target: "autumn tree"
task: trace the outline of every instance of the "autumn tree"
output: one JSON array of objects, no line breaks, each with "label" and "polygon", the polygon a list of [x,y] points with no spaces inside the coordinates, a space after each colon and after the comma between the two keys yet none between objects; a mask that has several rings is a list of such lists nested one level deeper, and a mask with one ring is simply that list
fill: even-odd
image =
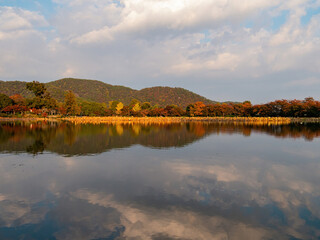
[{"label": "autumn tree", "polygon": [[24,112],[28,110],[26,106],[20,105],[10,105],[2,109],[2,112],[7,113],[11,113],[13,114],[20,113]]},{"label": "autumn tree", "polygon": [[26,104],[26,100],[23,96],[19,94],[16,94],[9,97],[14,101],[14,104],[20,105],[24,105]]},{"label": "autumn tree", "polygon": [[246,117],[248,117],[252,115],[252,105],[250,101],[245,101],[242,103],[243,111],[243,115]]},{"label": "autumn tree", "polygon": [[131,116],[132,114],[132,112],[130,108],[128,107],[130,106],[124,106],[121,110],[121,115],[124,116]]},{"label": "autumn tree", "polygon": [[141,110],[140,103],[138,102],[136,103],[135,104],[132,108],[133,112],[139,112]]},{"label": "autumn tree", "polygon": [[164,112],[166,116],[181,116],[185,115],[185,113],[183,109],[182,108],[175,105],[169,105],[164,108]]},{"label": "autumn tree", "polygon": [[305,112],[306,116],[309,117],[319,117],[320,115],[320,103],[319,101],[315,101],[312,97],[308,97],[303,100],[303,105]]},{"label": "autumn tree", "polygon": [[67,91],[65,95],[64,107],[67,115],[79,115],[80,113],[80,108],[77,103],[76,100],[76,98],[73,92],[71,91]]},{"label": "autumn tree", "polygon": [[194,116],[201,116],[205,113],[203,112],[205,108],[205,104],[202,102],[199,101],[193,104],[194,108]]},{"label": "autumn tree", "polygon": [[124,106],[122,102],[119,102],[116,107],[116,114],[119,115],[121,114],[121,110],[122,110]]}]

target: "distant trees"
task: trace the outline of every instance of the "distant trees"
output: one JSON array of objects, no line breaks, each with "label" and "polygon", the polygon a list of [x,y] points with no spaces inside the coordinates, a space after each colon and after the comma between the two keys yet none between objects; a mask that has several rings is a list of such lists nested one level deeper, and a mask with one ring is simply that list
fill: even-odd
[{"label": "distant trees", "polygon": [[34,94],[34,98],[26,99],[22,95],[16,94],[10,97],[4,94],[0,94],[0,111],[2,115],[7,114],[25,113],[29,112],[36,114],[45,116],[49,113],[53,112],[58,114],[71,116],[75,115],[92,116],[135,116],[164,117],[168,116],[209,117],[302,117],[320,117],[320,102],[315,100],[311,97],[308,97],[303,100],[277,100],[263,104],[252,105],[250,101],[240,102],[236,103],[232,102],[205,104],[200,101],[191,103],[184,109],[176,105],[172,105],[160,106],[156,105],[152,106],[151,102],[141,102],[136,99],[132,99],[130,103],[126,106],[123,102],[117,101],[110,101],[108,105],[105,103],[100,103],[76,98],[75,94],[71,91],[66,91],[64,102],[57,102],[49,93],[43,83],[34,81],[26,84],[26,88]]}]

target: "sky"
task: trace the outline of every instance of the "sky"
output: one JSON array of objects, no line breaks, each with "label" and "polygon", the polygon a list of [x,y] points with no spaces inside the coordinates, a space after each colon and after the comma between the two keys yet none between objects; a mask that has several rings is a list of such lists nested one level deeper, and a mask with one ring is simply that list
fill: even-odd
[{"label": "sky", "polygon": [[123,85],[138,89],[155,86],[183,87],[215,101],[242,101],[249,100],[253,103],[262,103],[280,99],[303,99],[310,96],[319,100],[320,86],[320,0],[178,0],[17,0],[0,0],[0,79],[6,81],[14,80],[47,82],[67,77],[93,79],[116,85]]}]

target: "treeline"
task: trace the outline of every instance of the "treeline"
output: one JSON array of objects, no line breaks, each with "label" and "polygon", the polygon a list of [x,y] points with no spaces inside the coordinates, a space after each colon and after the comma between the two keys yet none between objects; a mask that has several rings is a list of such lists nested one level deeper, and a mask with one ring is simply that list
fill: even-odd
[{"label": "treeline", "polygon": [[253,105],[248,101],[241,103],[225,103],[205,104],[202,102],[196,102],[188,105],[185,109],[176,105],[168,105],[164,107],[156,105],[152,105],[148,102],[141,102],[133,98],[128,105],[118,101],[111,101],[108,103],[99,103],[78,98],[75,95],[72,91],[66,91],[65,95],[64,102],[60,102],[53,98],[48,92],[44,84],[37,82],[31,82],[26,84],[26,89],[30,91],[34,94],[34,98],[25,98],[18,94],[12,96],[8,96],[4,94],[0,94],[0,111],[2,116],[15,115],[21,116],[32,115],[40,115],[44,117],[51,115],[76,116],[131,116],[144,117],[142,116],[157,117],[161,116],[166,117],[173,116],[177,117],[181,116],[220,117],[218,116],[227,117],[320,117],[320,102],[310,97],[300,100],[278,100],[264,104]]}]

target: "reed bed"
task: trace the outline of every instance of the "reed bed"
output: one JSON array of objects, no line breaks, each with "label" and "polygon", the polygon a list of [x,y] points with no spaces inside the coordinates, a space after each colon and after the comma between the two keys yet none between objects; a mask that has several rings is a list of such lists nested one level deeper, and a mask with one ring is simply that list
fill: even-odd
[{"label": "reed bed", "polygon": [[36,117],[30,117],[14,118],[4,117],[0,117],[0,122],[15,122],[19,121],[28,122],[38,122],[42,121],[57,122],[61,120],[58,118],[52,118]]},{"label": "reed bed", "polygon": [[75,124],[103,124],[110,123],[108,124],[130,123],[153,124],[165,124],[176,123],[197,122],[220,123],[242,123],[247,124],[268,125],[272,124],[273,125],[277,125],[288,124],[292,123],[292,118],[274,117],[214,117],[67,117],[65,118],[61,118],[62,120],[71,122]]},{"label": "reed bed", "polygon": [[4,118],[0,117],[0,121],[46,121],[53,122],[66,121],[75,124],[135,124],[133,123],[142,124],[160,124],[183,123],[191,122],[214,123],[245,124],[260,125],[282,125],[294,123],[320,123],[320,118],[300,118],[278,117],[127,117],[114,116],[110,117],[71,117],[51,118],[53,117],[45,118],[41,117],[23,118]]}]

